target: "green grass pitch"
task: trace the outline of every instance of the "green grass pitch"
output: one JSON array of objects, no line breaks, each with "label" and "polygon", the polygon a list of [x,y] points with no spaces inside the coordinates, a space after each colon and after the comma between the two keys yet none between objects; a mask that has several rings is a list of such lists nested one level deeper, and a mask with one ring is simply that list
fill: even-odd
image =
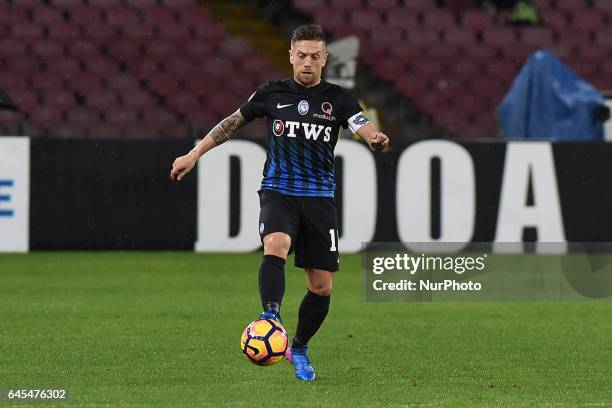
[{"label": "green grass pitch", "polygon": [[[133,252],[85,253],[55,252],[0,256],[0,388],[68,388],[70,398],[53,406],[110,407],[292,406],[297,407],[467,407],[482,406],[541,407],[612,406],[612,304],[603,302],[583,303],[450,303],[364,302],[359,255],[342,256],[342,270],[337,274],[330,315],[318,335],[311,342],[311,356],[318,375],[315,383],[298,383],[289,365],[284,361],[272,367],[255,367],[242,356],[239,345],[241,331],[260,311],[257,288],[257,271],[261,254],[205,254],[166,252],[145,253]],[[283,316],[290,336],[295,329],[297,308],[306,287],[302,271],[288,266]],[[14,406],[44,406],[35,402],[19,402]]]}]

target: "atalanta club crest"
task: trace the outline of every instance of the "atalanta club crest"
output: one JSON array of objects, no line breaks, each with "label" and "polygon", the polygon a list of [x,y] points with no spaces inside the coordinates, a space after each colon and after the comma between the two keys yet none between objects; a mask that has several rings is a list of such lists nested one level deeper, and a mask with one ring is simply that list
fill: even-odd
[{"label": "atalanta club crest", "polygon": [[305,100],[301,100],[298,105],[298,111],[301,115],[305,115],[309,110],[309,105],[307,101]]},{"label": "atalanta club crest", "polygon": [[332,114],[333,108],[330,102],[324,102],[321,107],[322,110],[325,114],[330,115]]},{"label": "atalanta club crest", "polygon": [[282,135],[284,130],[284,123],[280,120],[275,120],[273,123],[273,132],[276,137],[277,135],[277,137]]}]

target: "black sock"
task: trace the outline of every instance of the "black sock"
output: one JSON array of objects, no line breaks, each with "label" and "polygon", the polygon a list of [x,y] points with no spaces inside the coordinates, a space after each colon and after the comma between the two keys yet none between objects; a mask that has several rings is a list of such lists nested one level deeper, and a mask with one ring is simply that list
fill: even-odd
[{"label": "black sock", "polygon": [[285,277],[284,270],[285,260],[274,255],[264,255],[259,272],[259,285],[260,297],[264,311],[273,310],[279,313],[281,304],[285,290]]},{"label": "black sock", "polygon": [[330,296],[321,296],[308,290],[302,301],[299,309],[297,329],[293,342],[292,347],[296,347],[305,346],[318,330],[328,314],[330,302]]}]

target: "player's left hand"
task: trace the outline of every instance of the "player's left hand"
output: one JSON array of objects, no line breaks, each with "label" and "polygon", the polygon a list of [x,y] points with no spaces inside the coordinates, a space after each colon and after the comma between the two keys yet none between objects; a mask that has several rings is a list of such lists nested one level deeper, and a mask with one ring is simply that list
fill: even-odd
[{"label": "player's left hand", "polygon": [[389,142],[389,138],[384,133],[380,132],[376,132],[369,140],[368,143],[370,147],[374,150],[381,151],[385,150],[388,146]]}]

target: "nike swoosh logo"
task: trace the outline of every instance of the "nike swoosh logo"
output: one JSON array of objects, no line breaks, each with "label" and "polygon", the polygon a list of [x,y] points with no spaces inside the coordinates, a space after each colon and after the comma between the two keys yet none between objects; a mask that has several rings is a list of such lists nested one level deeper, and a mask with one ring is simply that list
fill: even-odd
[{"label": "nike swoosh logo", "polygon": [[279,102],[277,105],[277,109],[281,109],[292,105],[294,104],[289,104],[281,105]]}]

